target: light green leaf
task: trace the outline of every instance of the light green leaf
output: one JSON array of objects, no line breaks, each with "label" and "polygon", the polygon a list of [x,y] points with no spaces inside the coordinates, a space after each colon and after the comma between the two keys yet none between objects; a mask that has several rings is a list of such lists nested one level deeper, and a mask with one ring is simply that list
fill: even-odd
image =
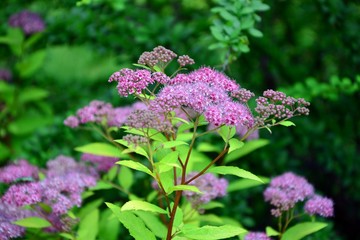
[{"label": "light green leaf", "polygon": [[257,38],[263,37],[263,33],[260,31],[254,28],[250,28],[248,31],[250,32],[248,33],[254,37],[258,37]]},{"label": "light green leaf", "polygon": [[220,127],[217,131],[220,135],[223,138],[224,142],[228,142],[229,140],[230,139],[235,135],[236,131],[235,127],[232,127],[224,125],[225,126]]},{"label": "light green leaf", "polygon": [[45,58],[46,54],[45,50],[40,50],[36,52],[35,52],[23,59],[19,62],[16,65],[16,67],[19,72],[21,77],[30,77],[43,65]]},{"label": "light green leaf", "polygon": [[145,201],[137,200],[127,201],[121,208],[121,211],[133,211],[140,210],[145,211],[158,213],[163,214],[167,214],[167,211],[155,205]]},{"label": "light green leaf", "polygon": [[288,127],[291,126],[297,126],[291,121],[282,121],[277,124]]},{"label": "light green leaf", "polygon": [[119,183],[124,189],[129,190],[133,184],[134,180],[132,171],[128,168],[122,168],[119,174],[118,175],[118,181]]},{"label": "light green leaf", "polygon": [[257,176],[248,171],[244,170],[234,166],[219,166],[211,168],[207,171],[209,172],[226,175],[234,175],[243,178],[250,179],[263,183],[263,181]]},{"label": "light green leaf", "polygon": [[44,116],[40,114],[32,114],[34,115],[29,115],[20,117],[11,122],[8,126],[8,131],[15,135],[24,135],[29,134],[41,127],[42,127],[51,123],[52,119],[48,116]]},{"label": "light green leaf", "polygon": [[126,211],[122,212],[119,207],[115,205],[110,203],[106,203],[107,206],[111,209],[114,214],[119,220],[129,231],[131,236],[135,238],[135,240],[156,240],[156,238],[154,234],[145,226],[144,222],[133,213],[130,211]]},{"label": "light green leaf", "polygon": [[100,180],[100,181],[97,182],[96,186],[90,188],[90,189],[88,190],[93,191],[99,190],[110,189],[114,187],[110,184],[106,182]]},{"label": "light green leaf", "polygon": [[283,235],[281,239],[284,240],[299,240],[305,237],[306,236],[318,231],[326,227],[327,225],[326,223],[316,222],[303,222],[305,223],[300,223],[288,229]]},{"label": "light green leaf", "polygon": [[259,148],[263,147],[270,143],[270,141],[266,139],[257,139],[255,140],[247,141],[244,146],[240,149],[238,149],[230,153],[225,156],[224,161],[226,163],[233,162],[231,161],[237,160],[242,157],[258,149]]},{"label": "light green leaf", "polygon": [[217,153],[221,152],[222,148],[217,145],[206,142],[200,142],[197,147],[197,150],[201,152],[219,152]]},{"label": "light green leaf", "polygon": [[171,148],[176,147],[182,145],[187,145],[189,144],[183,141],[179,141],[175,140],[176,141],[169,141],[162,143],[163,148]]},{"label": "light green leaf", "polygon": [[76,147],[75,150],[81,152],[86,153],[103,156],[114,157],[120,157],[122,156],[121,151],[120,149],[110,144],[104,143],[91,143],[82,146]]},{"label": "light green leaf", "polygon": [[219,202],[214,201],[210,201],[212,202],[209,202],[203,205],[201,205],[201,209],[210,210],[208,209],[219,208],[223,208],[224,206],[224,204]]},{"label": "light green leaf", "polygon": [[230,147],[228,153],[230,153],[236,150],[241,148],[245,145],[244,142],[241,141],[235,138],[233,138],[229,140],[229,143]]},{"label": "light green leaf", "polygon": [[269,182],[269,178],[261,177],[259,177],[263,182],[264,183],[250,179],[241,179],[234,181],[230,182],[230,183],[227,189],[227,192],[231,192],[241,190],[250,188],[265,184]]},{"label": "light green leaf", "polygon": [[17,100],[18,100],[19,103],[25,103],[31,101],[35,101],[40,100],[48,96],[49,94],[49,92],[43,89],[34,87],[29,87],[24,89],[23,89],[19,95]]},{"label": "light green leaf", "polygon": [[147,65],[139,64],[135,64],[135,63],[132,65],[138,67],[143,68],[149,70],[150,70],[152,69],[146,66]]},{"label": "light green leaf", "polygon": [[117,164],[128,167],[132,169],[136,170],[149,174],[151,176],[153,176],[153,173],[144,165],[138,162],[137,162],[130,160],[122,160],[115,163]]},{"label": "light green leaf", "polygon": [[210,226],[196,227],[189,225],[184,225],[187,226],[182,229],[182,234],[186,237],[196,240],[213,240],[224,239],[236,236],[243,233],[247,232],[246,230],[240,227],[235,226],[231,225],[215,226]]},{"label": "light green leaf", "polygon": [[72,240],[74,240],[75,237],[68,233],[57,233],[64,238]]},{"label": "light green leaf", "polygon": [[77,232],[77,240],[95,240],[98,233],[99,225],[99,210],[95,209],[84,217],[80,222],[78,231]]},{"label": "light green leaf", "polygon": [[167,193],[168,195],[175,191],[190,191],[198,193],[202,193],[201,192],[196,186],[188,185],[174,185],[176,186],[172,186],[167,189]]},{"label": "light green leaf", "polygon": [[128,148],[124,150],[123,149],[122,154],[133,152],[134,152],[147,158],[148,159],[149,157],[147,153],[142,147],[138,146],[134,147],[134,146],[128,144],[128,142],[122,139],[117,139],[119,140],[113,140],[116,142],[122,145],[127,147]]},{"label": "light green leaf", "polygon": [[108,208],[101,211],[100,219],[99,224],[99,232],[98,234],[99,240],[119,240],[118,236],[120,228],[119,222],[117,218],[115,218],[112,212],[109,208]]},{"label": "light green leaf", "polygon": [[29,218],[24,218],[13,222],[13,224],[24,227],[31,228],[43,228],[47,227],[52,226],[50,222],[49,222],[45,219],[38,217],[27,217]]},{"label": "light green leaf", "polygon": [[141,218],[147,227],[158,237],[162,239],[164,239],[165,238],[167,233],[167,229],[165,225],[161,222],[158,216],[150,212],[138,211],[133,212],[140,218]]},{"label": "light green leaf", "polygon": [[266,235],[270,237],[272,236],[276,236],[280,235],[280,233],[271,227],[267,226],[266,229]]}]

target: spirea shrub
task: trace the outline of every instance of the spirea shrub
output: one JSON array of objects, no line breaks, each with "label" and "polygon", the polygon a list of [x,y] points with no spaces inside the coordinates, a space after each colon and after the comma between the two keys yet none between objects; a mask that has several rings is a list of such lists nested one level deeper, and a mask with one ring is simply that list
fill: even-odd
[{"label": "spirea shrub", "polygon": [[[0,170],[5,172],[12,168],[16,174],[13,178],[5,175],[2,181],[10,185],[0,201],[20,210],[28,207],[33,214],[47,223],[43,231],[59,233],[71,239],[86,239],[90,236],[94,238],[101,233],[106,240],[109,234],[108,228],[118,229],[119,222],[128,230],[127,234],[138,240],[175,239],[224,239],[236,236],[247,239],[270,239],[271,235],[283,240],[288,240],[295,236],[289,221],[278,231],[270,233],[249,232],[239,223],[230,217],[216,216],[211,212],[213,208],[225,207],[220,200],[227,195],[227,190],[230,185],[227,174],[258,184],[265,184],[265,180],[246,170],[229,164],[228,156],[235,158],[242,155],[242,148],[248,144],[247,140],[257,138],[259,129],[269,129],[275,126],[290,126],[294,125],[289,119],[297,116],[309,114],[309,103],[303,99],[294,98],[278,91],[266,90],[262,96],[255,98],[255,94],[221,72],[206,66],[190,71],[184,68],[195,63],[188,55],[179,56],[171,50],[160,46],[141,55],[135,69],[123,68],[109,76],[108,82],[115,82],[119,96],[138,100],[132,106],[115,107],[101,100],[94,100],[64,120],[64,124],[72,128],[92,130],[99,134],[107,142],[95,142],[75,148],[83,154],[80,163],[69,157],[61,156],[48,162],[46,169],[37,169],[21,162]],[[332,200],[315,196],[313,187],[303,178],[291,173],[287,173],[272,180],[264,195],[266,201],[273,205],[272,215],[279,218],[296,207],[299,202],[307,201],[304,212],[310,215],[331,216]],[[107,191],[114,190],[121,193],[115,199],[105,202],[107,209],[100,205],[104,201],[103,196],[95,197],[82,209],[83,199],[99,190]],[[308,234],[323,228],[326,224],[313,221],[303,225],[295,224],[295,228]],[[5,239],[23,235],[24,231],[21,224],[7,221],[18,233],[2,232]],[[167,66],[177,63],[178,67],[175,72],[169,74]],[[72,211],[76,208],[80,209],[78,219]],[[131,189],[135,184],[142,191],[136,192]],[[11,221],[18,220],[20,215],[14,214]],[[110,225],[111,214],[117,220]],[[257,105],[251,109],[250,100]],[[118,239],[116,232],[111,239]]]}]

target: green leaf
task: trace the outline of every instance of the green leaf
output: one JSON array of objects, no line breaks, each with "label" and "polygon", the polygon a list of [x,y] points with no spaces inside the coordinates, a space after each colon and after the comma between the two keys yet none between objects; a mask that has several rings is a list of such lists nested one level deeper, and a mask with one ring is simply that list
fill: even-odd
[{"label": "green leaf", "polygon": [[271,227],[267,226],[266,229],[266,235],[270,237],[272,236],[276,236],[280,235],[280,233]]},{"label": "green leaf", "polygon": [[150,212],[138,211],[133,212],[140,218],[142,219],[145,224],[151,231],[153,233],[158,237],[162,239],[164,239],[165,238],[167,233],[167,229],[165,225],[161,222],[158,216]]},{"label": "green leaf", "polygon": [[269,182],[269,178],[259,177],[263,182],[264,183],[258,182],[260,181],[255,181],[251,179],[242,179],[230,182],[230,183],[227,189],[227,192],[231,192],[241,190],[250,188],[265,184]]},{"label": "green leaf", "polygon": [[174,185],[176,186],[172,186],[167,189],[167,193],[168,195],[175,191],[190,191],[198,193],[202,193],[201,192],[196,186],[188,185]]},{"label": "green leaf", "polygon": [[326,223],[314,222],[303,222],[305,223],[300,223],[286,230],[281,239],[284,240],[299,240],[305,237],[306,236],[318,231],[326,227],[327,225]]},{"label": "green leaf", "polygon": [[18,99],[18,102],[23,104],[24,103],[32,101],[37,101],[42,99],[48,96],[49,94],[49,92],[43,89],[34,87],[27,87],[29,88],[24,88],[19,95],[17,101]]},{"label": "green leaf", "polygon": [[134,180],[133,174],[131,170],[128,168],[122,168],[119,174],[118,175],[118,181],[119,183],[124,189],[129,190],[133,184]]},{"label": "green leaf", "polygon": [[122,212],[119,207],[115,205],[110,203],[106,203],[107,206],[111,209],[114,214],[119,220],[129,231],[131,236],[132,236],[137,240],[156,240],[156,238],[154,234],[145,226],[144,222],[133,213],[129,211],[126,211]]},{"label": "green leaf", "polygon": [[89,190],[93,191],[100,190],[108,189],[112,189],[113,187],[112,185],[106,182],[100,180],[100,181],[97,182],[96,186],[90,188]]},{"label": "green leaf", "polygon": [[228,153],[230,153],[236,150],[241,148],[245,145],[244,142],[241,141],[235,138],[233,138],[229,140],[229,143],[230,147]]},{"label": "green leaf", "polygon": [[121,208],[121,211],[131,211],[140,210],[145,211],[158,213],[163,214],[167,214],[167,211],[155,205],[145,201],[137,200],[132,200],[134,201],[129,201],[124,204]]},{"label": "green leaf", "polygon": [[200,142],[197,147],[197,150],[203,152],[219,152],[217,153],[221,152],[222,148],[217,145],[206,142]]},{"label": "green leaf", "polygon": [[226,175],[234,175],[242,178],[251,179],[259,182],[264,183],[259,177],[255,175],[250,172],[239,168],[234,166],[218,166],[216,167],[211,168],[207,171],[209,172]]},{"label": "green leaf", "polygon": [[118,219],[113,216],[112,211],[108,208],[101,211],[100,219],[99,224],[99,234],[98,232],[99,239],[106,240],[119,240],[118,236],[120,228],[119,222]]},{"label": "green leaf", "polygon": [[72,240],[76,239],[75,238],[75,237],[68,233],[57,233],[64,238]]},{"label": "green leaf", "polygon": [[43,65],[45,58],[46,54],[45,50],[40,50],[38,51],[33,53],[25,58],[23,58],[17,65],[16,63],[16,68],[19,72],[21,77],[26,78],[26,77],[30,77]]},{"label": "green leaf", "polygon": [[166,148],[171,148],[176,147],[182,145],[187,145],[189,144],[183,141],[179,141],[175,140],[176,141],[169,141],[162,143],[163,148],[168,149]]},{"label": "green leaf", "polygon": [[143,68],[149,70],[150,70],[152,69],[146,66],[147,65],[139,64],[135,64],[135,63],[132,65],[138,67]]},{"label": "green leaf", "polygon": [[117,139],[119,140],[113,140],[116,142],[122,145],[127,147],[128,148],[122,151],[123,154],[127,153],[134,152],[147,158],[148,160],[149,158],[149,157],[147,153],[143,148],[139,146],[133,147],[133,146],[128,144],[128,142],[122,139]]},{"label": "green leaf", "polygon": [[24,218],[13,222],[13,224],[24,227],[29,228],[43,228],[52,226],[50,222],[49,222],[45,219],[38,217],[27,217],[29,218]]},{"label": "green leaf", "polygon": [[224,125],[225,126],[223,126],[219,129],[217,131],[220,135],[223,138],[224,142],[228,142],[229,140],[230,139],[235,135],[236,131],[235,127],[232,127]]},{"label": "green leaf", "polygon": [[149,174],[151,176],[153,176],[153,173],[144,165],[138,162],[137,162],[130,160],[122,160],[115,163],[117,164],[128,167],[132,169],[136,170]]},{"label": "green leaf", "polygon": [[186,237],[196,240],[211,240],[224,239],[232,237],[237,236],[240,234],[247,232],[246,230],[240,227],[235,226],[231,225],[215,226],[210,226],[196,227],[189,225],[185,225],[185,226],[182,230],[182,234]]},{"label": "green leaf", "polygon": [[110,144],[104,143],[91,143],[82,146],[76,147],[75,150],[81,152],[86,153],[103,156],[114,157],[120,157],[122,156],[121,151],[120,149]]},{"label": "green leaf", "polygon": [[263,37],[263,33],[260,31],[254,28],[249,28],[251,29],[248,29],[250,35],[254,36],[252,37],[256,37],[258,38]]},{"label": "green leaf", "polygon": [[77,232],[77,240],[95,240],[98,233],[99,225],[99,210],[95,209],[88,214],[80,221],[79,228]]},{"label": "green leaf", "polygon": [[259,148],[263,147],[270,143],[270,141],[265,139],[255,139],[257,140],[253,140],[245,142],[245,145],[240,149],[238,149],[225,156],[224,161],[226,163],[233,162],[231,161],[237,160],[242,157],[258,149]]},{"label": "green leaf", "polygon": [[291,126],[296,126],[293,122],[289,121],[282,121],[277,124],[288,127]]},{"label": "green leaf", "polygon": [[9,124],[8,127],[9,132],[10,132],[15,135],[24,135],[29,134],[33,132],[39,128],[49,124],[53,121],[50,117],[41,115],[42,114],[34,114],[32,115],[28,115],[20,117]]},{"label": "green leaf", "polygon": [[208,209],[219,208],[223,208],[224,206],[224,204],[219,202],[218,202],[213,201],[209,202],[205,204],[201,205],[201,209],[210,210]]}]

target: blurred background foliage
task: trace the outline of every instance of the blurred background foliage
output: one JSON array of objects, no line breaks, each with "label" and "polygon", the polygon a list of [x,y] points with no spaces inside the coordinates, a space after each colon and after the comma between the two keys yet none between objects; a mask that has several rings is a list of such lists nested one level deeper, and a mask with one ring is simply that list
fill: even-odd
[{"label": "blurred background foliage", "polygon": [[[274,129],[272,134],[261,132],[261,136],[272,141],[267,146],[244,157],[234,163],[257,174],[265,176],[275,176],[287,171],[293,171],[308,178],[323,194],[335,200],[335,218],[331,228],[307,239],[359,239],[357,224],[360,218],[360,182],[358,178],[360,174],[360,115],[358,106],[360,94],[360,3],[355,0],[273,0],[265,1],[269,8],[260,1],[170,0],[52,0],[6,0],[0,2],[0,35],[5,36],[8,32],[7,20],[10,15],[25,9],[39,13],[46,21],[46,30],[20,55],[9,45],[0,42],[0,67],[11,69],[14,80],[6,87],[2,87],[0,100],[6,101],[14,92],[23,93],[30,90],[34,97],[11,107],[22,114],[15,113],[6,121],[8,134],[1,137],[0,154],[2,165],[13,159],[24,158],[42,166],[50,159],[60,154],[76,156],[75,147],[97,137],[83,132],[77,133],[63,126],[62,120],[93,99],[105,100],[117,105],[124,105],[131,101],[119,98],[114,87],[107,83],[108,77],[115,71],[123,67],[130,67],[142,52],[152,50],[155,46],[162,45],[180,54],[188,54],[197,61],[195,67],[207,65],[222,69],[242,85],[258,94],[269,88],[281,90],[297,97],[304,97],[311,102],[311,113],[309,117],[295,119],[296,127]],[[255,188],[251,191],[240,192],[227,198],[229,214],[238,213],[237,217],[246,227],[261,230],[270,223],[270,213],[262,199],[262,188]],[[230,12],[237,2],[251,2],[253,11]],[[246,20],[247,26],[238,25]]]}]

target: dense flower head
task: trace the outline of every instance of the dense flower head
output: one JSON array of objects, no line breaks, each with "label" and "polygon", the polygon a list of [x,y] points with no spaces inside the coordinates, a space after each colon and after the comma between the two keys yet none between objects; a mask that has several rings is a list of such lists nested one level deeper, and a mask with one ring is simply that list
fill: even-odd
[{"label": "dense flower head", "polygon": [[295,206],[296,203],[303,201],[314,194],[314,188],[304,177],[298,176],[291,172],[288,172],[283,174],[272,179],[269,185],[264,192],[264,199],[276,208],[272,210],[272,214],[277,217],[280,216],[283,211],[287,211]]},{"label": "dense flower head", "polygon": [[263,96],[256,99],[257,107],[256,105],[255,111],[259,114],[256,118],[257,125],[264,125],[266,120],[271,118],[282,119],[287,119],[297,115],[308,115],[309,111],[308,106],[311,104],[302,98],[297,99],[289,96],[282,92],[271,90],[264,91]]},{"label": "dense flower head", "polygon": [[2,201],[10,205],[16,206],[18,207],[40,203],[42,199],[42,188],[39,182],[30,182],[26,183],[16,184],[9,187],[9,188],[3,196],[1,200]]},{"label": "dense flower head", "polygon": [[238,90],[231,93],[231,96],[235,98],[244,103],[247,103],[251,98],[255,96],[256,95],[252,92],[244,88],[242,88]]},{"label": "dense flower head", "polygon": [[195,61],[187,55],[181,55],[183,56],[179,56],[177,61],[181,67],[183,67],[187,65],[191,65],[195,63]]},{"label": "dense flower head", "polygon": [[147,86],[155,82],[153,77],[152,79],[151,72],[147,70],[134,70],[126,68],[124,68],[116,72],[111,75],[108,81],[111,82],[115,81],[118,83],[117,87],[119,95],[125,97],[129,95],[130,94],[141,94],[142,90],[146,89]]},{"label": "dense flower head", "polygon": [[107,171],[114,166],[114,164],[120,159],[113,157],[103,156],[86,153],[85,153],[81,155],[81,160],[93,163],[98,171],[105,172]]},{"label": "dense flower head", "polygon": [[126,141],[128,144],[129,145],[136,146],[134,147],[148,143],[148,139],[142,136],[130,134],[124,135],[122,139]]},{"label": "dense flower head", "polygon": [[141,129],[151,128],[161,132],[169,132],[172,130],[172,126],[170,122],[166,121],[157,113],[153,111],[147,110],[134,110],[128,117],[126,123],[126,125],[130,127],[130,128]]},{"label": "dense flower head", "polygon": [[261,232],[250,232],[246,235],[245,236],[244,240],[270,240],[272,239],[265,234],[267,233]]},{"label": "dense flower head", "polygon": [[169,62],[177,56],[174,52],[162,46],[158,46],[153,49],[153,51],[149,52],[144,52],[139,58],[138,63],[140,64],[147,65],[151,67],[152,67],[159,63],[160,62],[167,63]]},{"label": "dense flower head", "polygon": [[[206,173],[197,178],[188,184],[197,187],[201,192],[201,194],[195,192],[189,191],[183,191],[183,195],[185,195],[187,199],[191,202],[194,207],[201,206],[199,205],[207,203],[216,198],[225,196],[227,192],[228,182],[226,179],[217,177],[211,173]],[[186,176],[186,179],[189,180],[193,177],[199,173],[193,172]]]},{"label": "dense flower head", "polygon": [[323,217],[331,217],[334,215],[334,211],[333,202],[330,198],[324,197],[318,195],[314,195],[313,197],[306,201],[304,208],[305,212],[311,215],[319,215]]},{"label": "dense flower head", "polygon": [[110,127],[121,127],[125,123],[128,116],[132,111],[139,109],[147,109],[146,105],[140,102],[137,102],[130,106],[119,107],[115,108],[109,103],[97,100],[92,100],[90,104],[78,110],[76,116],[69,116],[64,120],[64,124],[72,128],[77,128],[80,124],[93,123],[104,124]]},{"label": "dense flower head", "polygon": [[14,206],[7,204],[4,202],[0,201],[0,239],[3,240],[7,240],[13,238],[22,237],[25,232],[25,228],[14,224],[11,222],[24,218],[37,215],[35,213],[29,210],[27,210]]},{"label": "dense flower head", "polygon": [[18,27],[22,29],[25,34],[29,35],[34,33],[41,32],[45,29],[45,24],[42,18],[36,13],[25,10],[14,14],[10,16],[9,21],[8,19],[9,26],[14,27]]},{"label": "dense flower head", "polygon": [[10,71],[7,69],[0,68],[0,80],[11,81],[12,77],[12,75],[11,71]]},{"label": "dense flower head", "polygon": [[18,162],[6,166],[2,168],[0,168],[0,182],[9,183],[24,179],[27,180],[34,180],[38,179],[39,170],[36,166],[30,165],[27,161],[22,159],[23,160],[16,161]]}]

